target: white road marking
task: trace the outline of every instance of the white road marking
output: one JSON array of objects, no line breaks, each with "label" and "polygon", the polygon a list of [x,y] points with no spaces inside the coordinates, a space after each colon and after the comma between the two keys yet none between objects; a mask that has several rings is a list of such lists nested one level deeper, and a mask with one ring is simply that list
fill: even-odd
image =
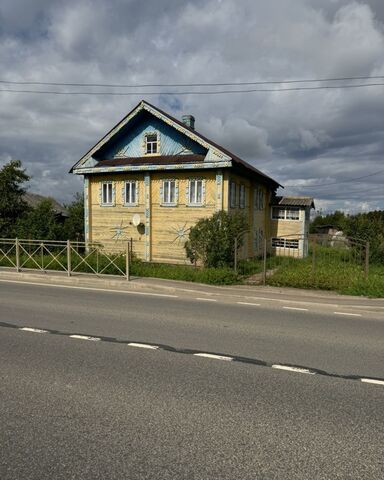
[{"label": "white road marking", "polygon": [[208,358],[220,360],[227,361],[232,361],[233,359],[233,357],[219,355],[206,353],[195,353],[192,355],[196,356]]},{"label": "white road marking", "polygon": [[355,316],[360,317],[363,315],[355,313],[343,312],[335,312],[337,311],[333,312],[334,314],[339,315]]},{"label": "white road marking", "polygon": [[314,375],[316,373],[304,368],[294,367],[284,365],[274,364],[273,366],[272,364],[272,368],[278,369],[295,372],[298,373],[302,373]]},{"label": "white road marking", "polygon": [[207,301],[213,302],[217,302],[217,300],[216,299],[206,298],[197,297],[196,300]]},{"label": "white road marking", "polygon": [[140,295],[160,297],[179,298],[179,296],[170,294],[152,293],[146,292],[132,291],[111,289],[90,287],[86,287],[69,285],[52,284],[33,282],[20,281],[8,280],[0,279],[0,282],[21,284],[25,284],[32,285],[48,287],[64,288],[84,290],[97,291],[107,292],[128,294],[135,295]]},{"label": "white road marking", "polygon": [[383,385],[384,387],[384,381],[380,380],[373,379],[367,378],[360,378],[361,382],[375,384],[379,385]]},{"label": "white road marking", "polygon": [[293,310],[304,311],[308,311],[308,309],[307,308],[291,307],[287,306],[283,306],[283,309]]},{"label": "white road marking", "polygon": [[254,306],[260,306],[261,304],[246,302],[237,302],[237,304],[245,305]]},{"label": "white road marking", "polygon": [[94,337],[82,335],[71,335],[68,337],[75,339],[85,340],[94,341],[100,341],[101,339],[97,337]]},{"label": "white road marking", "polygon": [[129,342],[128,345],[129,346],[140,348],[151,349],[155,350],[159,348],[158,346],[154,345],[143,344],[141,343]]},{"label": "white road marking", "polygon": [[48,331],[46,330],[34,328],[28,327],[23,327],[18,329],[21,330],[36,333],[48,333]]}]

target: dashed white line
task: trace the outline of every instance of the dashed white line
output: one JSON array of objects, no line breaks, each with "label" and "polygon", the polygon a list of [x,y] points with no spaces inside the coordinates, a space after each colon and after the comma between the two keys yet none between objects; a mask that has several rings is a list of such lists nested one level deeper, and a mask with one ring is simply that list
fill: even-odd
[{"label": "dashed white line", "polygon": [[308,309],[307,308],[291,307],[287,306],[283,306],[283,309],[293,310],[302,311],[308,311]]},{"label": "dashed white line", "polygon": [[207,301],[213,302],[217,302],[217,300],[216,299],[206,298],[197,297],[196,300]]},{"label": "dashed white line", "polygon": [[379,385],[383,385],[384,387],[384,382],[383,380],[379,380],[367,378],[360,378],[361,382],[375,384]]},{"label": "dashed white line", "polygon": [[359,317],[363,316],[361,314],[345,312],[338,312],[337,311],[333,312],[334,314],[339,315],[354,316]]},{"label": "dashed white line", "polygon": [[101,339],[97,337],[96,337],[81,335],[73,334],[75,335],[71,335],[68,337],[75,339],[83,340],[94,341],[100,341]]},{"label": "dashed white line", "polygon": [[34,328],[28,327],[23,327],[18,329],[21,330],[36,333],[48,333],[48,331],[46,330]]},{"label": "dashed white line", "polygon": [[159,348],[158,346],[154,345],[145,344],[139,343],[131,342],[127,345],[130,346],[140,348],[151,349],[155,350]]},{"label": "dashed white line", "polygon": [[262,304],[247,302],[237,302],[237,304],[245,305],[254,306],[259,306]]},{"label": "dashed white line", "polygon": [[194,353],[193,355],[195,356],[208,358],[226,361],[232,361],[233,359],[233,357],[220,355],[205,353],[201,352],[202,353]]},{"label": "dashed white line", "polygon": [[273,364],[272,367],[272,368],[299,373],[309,374],[313,375],[316,373],[304,368],[288,366],[284,365],[277,364]]}]

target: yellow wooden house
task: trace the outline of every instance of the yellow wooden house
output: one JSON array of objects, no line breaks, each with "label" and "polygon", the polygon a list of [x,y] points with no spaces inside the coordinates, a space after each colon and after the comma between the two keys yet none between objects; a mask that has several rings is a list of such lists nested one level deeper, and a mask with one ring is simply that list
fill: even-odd
[{"label": "yellow wooden house", "polygon": [[[147,261],[178,263],[187,262],[184,246],[190,228],[200,219],[220,210],[244,212],[251,228],[240,253],[242,257],[253,257],[261,254],[265,237],[272,242],[272,238],[284,236],[284,226],[289,219],[274,218],[272,214],[276,201],[276,193],[279,183],[219,145],[209,140],[195,130],[193,115],[184,115],[181,121],[142,100],[135,108],[114,127],[72,167],[71,172],[84,176],[85,224],[85,237],[87,242],[101,242],[108,251],[123,251],[128,240],[132,238],[134,252],[140,258]],[[302,233],[308,214],[303,213],[288,226],[289,233],[293,230]],[[302,205],[296,208],[301,211]]]}]

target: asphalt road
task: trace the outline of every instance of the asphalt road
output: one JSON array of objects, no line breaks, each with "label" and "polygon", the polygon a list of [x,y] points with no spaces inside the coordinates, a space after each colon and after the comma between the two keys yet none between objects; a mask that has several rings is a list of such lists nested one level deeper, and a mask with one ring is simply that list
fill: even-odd
[{"label": "asphalt road", "polygon": [[[0,349],[0,479],[287,479],[384,479],[384,385],[363,383],[354,377],[384,378],[384,318],[378,314],[345,317],[331,313],[277,309],[273,305],[255,306],[203,300],[56,288],[0,282]],[[271,368],[275,364],[294,365],[323,370],[324,375],[299,373]],[[207,352],[235,358],[231,361],[196,356],[195,352]],[[157,349],[130,347],[132,342],[161,346]],[[69,335],[83,335],[100,338],[96,341],[74,338]],[[46,330],[40,333],[20,328]]]}]

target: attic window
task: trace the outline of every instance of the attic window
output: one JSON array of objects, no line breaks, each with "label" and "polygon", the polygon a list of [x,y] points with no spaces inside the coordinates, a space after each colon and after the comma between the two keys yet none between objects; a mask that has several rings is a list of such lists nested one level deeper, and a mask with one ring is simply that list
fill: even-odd
[{"label": "attic window", "polygon": [[152,134],[147,134],[145,138],[145,150],[146,154],[154,154],[158,153],[158,137],[156,133]]}]

